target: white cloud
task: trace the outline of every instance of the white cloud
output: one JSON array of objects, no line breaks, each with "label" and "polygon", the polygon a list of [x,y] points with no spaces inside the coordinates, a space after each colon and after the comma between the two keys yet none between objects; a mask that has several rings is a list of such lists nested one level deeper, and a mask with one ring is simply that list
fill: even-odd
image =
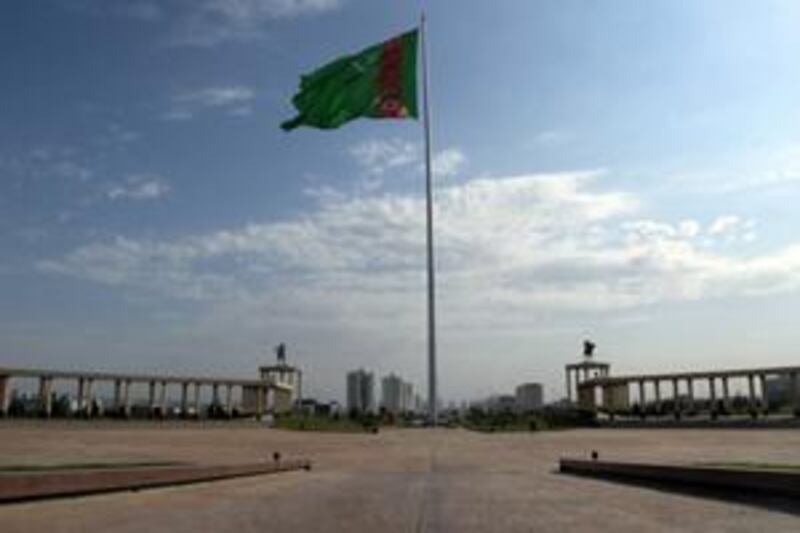
[{"label": "white cloud", "polygon": [[379,175],[389,170],[408,166],[417,163],[421,158],[421,150],[419,144],[397,139],[388,140],[373,140],[354,145],[349,152],[368,174]]},{"label": "white cloud", "polygon": [[204,107],[222,107],[251,101],[255,95],[253,89],[243,86],[229,86],[227,87],[210,87],[195,91],[183,93],[174,96],[173,99],[176,103],[181,104],[197,105]]},{"label": "white cloud", "polygon": [[739,225],[741,221],[738,216],[729,215],[719,217],[712,222],[708,230],[708,233],[713,236],[729,233]]},{"label": "white cloud", "polygon": [[669,239],[674,238],[678,235],[678,231],[671,224],[656,221],[643,219],[624,223],[622,228],[628,232],[629,239],[650,241],[658,239]]},{"label": "white cloud", "polygon": [[[708,235],[712,227],[730,227],[730,223],[643,219],[638,197],[600,186],[601,172],[591,171],[468,180],[437,189],[436,226],[439,320],[444,352],[479,360],[489,349],[515,350],[520,361],[542,334],[565,336],[548,328],[572,331],[581,324],[649,314],[658,303],[728,297],[754,297],[800,289],[800,244],[750,256],[742,239],[725,248],[704,246],[704,239],[725,239],[726,232]],[[336,384],[344,364],[383,364],[386,371],[408,362],[424,351],[425,244],[424,199],[415,195],[382,192],[371,194],[322,188],[313,190],[316,206],[296,217],[167,239],[119,237],[90,243],[36,264],[40,271],[96,282],[158,310],[183,309],[192,314],[170,329],[172,342],[214,351],[252,352],[266,340],[287,339],[326,356],[315,360],[315,379]],[[470,381],[452,368],[451,380]]]},{"label": "white cloud", "polygon": [[40,146],[32,149],[21,155],[7,156],[0,155],[0,168],[6,176],[6,180],[1,181],[4,186],[11,182],[7,177],[13,177],[17,180],[47,182],[54,184],[59,184],[65,187],[84,185],[92,181],[97,173],[92,164],[91,158],[84,154],[80,154],[71,148],[59,148]]},{"label": "white cloud", "polygon": [[[350,153],[356,161],[369,176],[380,176],[390,171],[403,169],[411,167],[422,168],[424,154],[420,144],[395,138],[383,140],[372,140],[360,143],[350,148]],[[432,161],[435,176],[445,177],[457,174],[466,162],[466,158],[462,151],[456,148],[448,148],[434,154]]]},{"label": "white cloud", "polygon": [[533,140],[535,144],[545,146],[551,146],[564,143],[571,140],[572,136],[568,133],[560,130],[545,130],[535,135]]},{"label": "white cloud", "polygon": [[708,235],[728,243],[739,241],[750,242],[756,239],[755,220],[746,220],[734,215],[725,215],[717,218],[711,222],[707,230]]},{"label": "white cloud", "polygon": [[85,165],[70,159],[61,159],[56,161],[47,169],[43,172],[48,172],[55,176],[67,179],[74,180],[84,183],[90,181],[94,175],[94,171]]},{"label": "white cloud", "polygon": [[460,149],[450,148],[437,153],[433,159],[432,163],[434,175],[442,177],[452,176],[458,173],[466,161],[466,157]]},{"label": "white cloud", "polygon": [[725,161],[719,162],[711,169],[680,172],[670,177],[666,182],[670,187],[679,189],[683,192],[706,194],[728,194],[749,193],[796,186],[800,179],[800,144],[789,144],[777,148],[773,147],[755,150],[746,150],[728,157]]},{"label": "white cloud", "polygon": [[[638,199],[626,193],[592,191],[598,172],[575,172],[494,179],[477,179],[437,190],[437,245],[444,327],[517,327],[531,314],[546,310],[603,311],[636,308],[663,301],[695,299],[734,294],[759,294],[792,289],[800,285],[800,252],[790,247],[770,255],[748,258],[713,253],[693,243],[694,221],[674,224],[631,218],[638,210]],[[421,199],[405,195],[349,196],[339,193],[318,195],[318,209],[295,219],[203,234],[165,242],[124,239],[80,247],[66,256],[40,263],[40,268],[116,286],[131,287],[179,298],[199,298],[257,307],[260,302],[283,302],[289,316],[301,317],[327,315],[354,326],[398,324],[416,315],[424,262],[424,205]]]},{"label": "white cloud", "polygon": [[701,228],[700,224],[694,220],[681,220],[678,225],[678,233],[682,236],[688,238],[692,238],[698,236],[700,232]]},{"label": "white cloud", "polygon": [[108,128],[110,137],[109,142],[116,143],[121,143],[121,144],[133,142],[139,140],[141,136],[138,132],[131,130],[117,123],[111,123]]},{"label": "white cloud", "polygon": [[271,22],[300,16],[325,13],[339,8],[345,0],[172,0],[168,1],[144,0],[59,0],[63,7],[96,16],[120,16],[138,20],[144,23],[164,25],[168,30],[167,44],[178,46],[212,46],[227,42],[240,42],[262,37]]},{"label": "white cloud", "polygon": [[137,141],[141,139],[141,134],[118,123],[112,122],[106,127],[106,131],[94,138],[93,143],[97,146],[105,148],[114,147],[121,147]]},{"label": "white cloud", "polygon": [[118,2],[116,7],[118,13],[129,17],[146,21],[156,21],[161,20],[164,16],[164,11],[157,3],[150,0],[126,0],[123,2]]},{"label": "white cloud", "polygon": [[42,227],[30,226],[21,228],[12,232],[12,235],[24,242],[30,244],[35,244],[43,241],[47,239],[49,235],[49,231]]},{"label": "white cloud", "polygon": [[243,105],[245,106],[235,107],[229,110],[228,113],[230,116],[243,117],[250,116],[253,112],[253,108],[248,105]]},{"label": "white cloud", "polygon": [[110,15],[130,18],[148,22],[153,22],[161,20],[165,15],[165,11],[162,5],[156,0],[59,0],[59,2],[64,8],[83,12],[90,15],[97,16]]},{"label": "white cloud", "polygon": [[233,116],[246,116],[252,113],[251,105],[256,95],[254,90],[250,87],[237,85],[218,87],[209,87],[197,90],[184,92],[173,95],[171,109],[161,115],[162,119],[172,121],[188,120],[194,118],[199,112],[209,109],[220,109]]},{"label": "white cloud", "polygon": [[170,187],[167,181],[163,177],[152,175],[135,175],[128,178],[125,184],[111,186],[105,195],[112,200],[126,199],[133,200],[152,200],[161,198],[169,193]]},{"label": "white cloud", "polygon": [[[190,237],[172,242],[136,241],[120,237],[113,242],[82,247],[63,258],[41,264],[44,268],[106,283],[140,285],[181,296],[216,294],[214,286],[248,293],[261,283],[254,280],[271,280],[257,290],[286,289],[329,292],[347,291],[350,298],[370,298],[379,292],[404,300],[407,288],[419,277],[424,247],[423,202],[410,196],[349,197],[339,194],[319,195],[319,209],[298,219],[271,224],[253,224],[240,229]],[[443,284],[458,289],[465,283],[472,287],[469,291],[496,290],[517,302],[519,297],[512,295],[513,280],[522,278],[539,268],[548,268],[559,260],[584,257],[589,263],[599,265],[606,252],[594,258],[591,250],[578,250],[579,243],[596,247],[598,237],[593,225],[634,211],[638,202],[624,193],[595,193],[584,190],[594,177],[594,173],[566,173],[498,179],[482,179],[438,190],[437,214],[440,266],[451,273]],[[228,261],[227,268],[218,271],[220,262]]]},{"label": "white cloud", "polygon": [[188,6],[177,15],[170,42],[174,45],[193,46],[212,46],[231,41],[243,41],[255,39],[263,36],[267,24],[273,20],[326,12],[338,8],[342,3],[338,0],[194,0],[183,5]]},{"label": "white cloud", "polygon": [[53,157],[53,153],[51,149],[46,147],[38,147],[30,150],[29,155],[32,160],[37,161],[48,161]]},{"label": "white cloud", "polygon": [[207,0],[202,4],[207,11],[216,13],[225,18],[236,21],[251,21],[266,18],[292,17],[311,12],[318,12],[330,10],[339,6],[340,2],[336,0]]},{"label": "white cloud", "polygon": [[189,120],[195,117],[193,113],[185,109],[172,109],[162,114],[161,117],[163,120],[172,121],[180,121]]}]

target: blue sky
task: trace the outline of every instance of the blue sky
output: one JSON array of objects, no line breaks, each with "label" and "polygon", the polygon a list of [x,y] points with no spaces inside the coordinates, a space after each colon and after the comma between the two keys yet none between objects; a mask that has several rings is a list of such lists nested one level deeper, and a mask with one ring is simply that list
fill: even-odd
[{"label": "blue sky", "polygon": [[[7,364],[248,375],[281,340],[308,372],[312,394],[342,399],[345,371],[358,366],[405,375],[421,389],[425,386],[424,247],[420,123],[361,120],[332,133],[301,129],[286,135],[277,124],[294,114],[289,104],[301,73],[415,26],[421,3],[366,0],[7,1],[0,6],[0,250],[0,362]],[[795,363],[793,317],[800,302],[800,246],[797,184],[800,180],[800,68],[800,6],[790,1],[548,2],[427,2],[430,23],[439,246],[442,392],[446,398],[469,399],[512,389],[519,381],[544,381],[550,399],[563,394],[562,365],[576,357],[582,336],[591,335],[616,372]]]}]

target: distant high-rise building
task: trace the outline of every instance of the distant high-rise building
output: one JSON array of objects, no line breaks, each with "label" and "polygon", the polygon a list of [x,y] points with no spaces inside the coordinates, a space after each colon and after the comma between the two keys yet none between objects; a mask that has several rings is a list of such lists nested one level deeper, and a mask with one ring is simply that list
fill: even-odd
[{"label": "distant high-rise building", "polygon": [[405,382],[403,384],[402,397],[401,399],[404,412],[409,412],[414,411],[414,398],[413,387],[411,383]]},{"label": "distant high-rise building", "polygon": [[361,369],[347,373],[347,405],[348,411],[371,412],[375,412],[374,375],[370,372]]},{"label": "distant high-rise building", "polygon": [[519,385],[516,389],[516,404],[517,410],[524,412],[539,409],[543,406],[543,389],[541,384],[537,383],[527,383]]},{"label": "distant high-rise building", "polygon": [[387,411],[395,414],[412,411],[414,407],[413,402],[413,388],[411,384],[404,381],[398,376],[392,373],[382,379],[382,405]]},{"label": "distant high-rise building", "polygon": [[425,402],[420,395],[415,393],[413,396],[413,410],[417,413],[423,413],[427,411],[427,407]]}]

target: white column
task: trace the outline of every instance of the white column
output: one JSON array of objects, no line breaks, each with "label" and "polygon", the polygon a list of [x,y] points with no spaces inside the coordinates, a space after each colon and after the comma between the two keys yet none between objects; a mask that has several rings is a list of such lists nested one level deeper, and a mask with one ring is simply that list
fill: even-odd
[{"label": "white column", "polygon": [[711,403],[711,407],[712,411],[716,408],[716,381],[714,377],[708,377],[709,387],[709,391]]},{"label": "white column", "polygon": [[153,416],[156,411],[156,381],[149,381],[149,403],[150,415]]},{"label": "white column", "polygon": [[195,382],[194,387],[194,401],[195,417],[200,418],[200,389],[201,385],[200,382]]},{"label": "white column", "polygon": [[85,410],[87,418],[92,416],[93,398],[93,384],[94,380],[91,378],[86,379],[86,391],[85,389],[86,397],[86,406]]},{"label": "white column", "polygon": [[52,413],[52,399],[51,395],[52,389],[52,379],[48,377],[43,376],[40,377],[39,392],[40,412],[42,416],[49,418]]},{"label": "white column", "polygon": [[303,375],[302,370],[298,370],[298,388],[297,397],[298,405],[302,406],[303,394]]},{"label": "white column", "polygon": [[120,379],[115,379],[114,382],[113,413],[116,415],[120,414],[121,410],[121,397],[122,393],[121,389],[122,387],[122,383]]},{"label": "white column", "polygon": [[9,388],[10,376],[0,376],[0,416],[5,416],[8,414],[9,400]]},{"label": "white column", "polygon": [[189,386],[188,382],[182,382],[181,385],[181,418],[188,418],[188,386]]},{"label": "white column", "polygon": [[263,416],[265,399],[264,396],[265,389],[261,386],[257,386],[256,389],[257,398],[256,399],[256,416],[257,420],[261,420]]},{"label": "white column", "polygon": [[233,413],[233,385],[228,384],[226,394],[226,402],[225,409],[227,417],[231,417]]},{"label": "white column", "polygon": [[166,417],[167,415],[166,394],[167,382],[162,380],[161,385],[159,402],[161,417]]},{"label": "white column", "polygon": [[572,403],[572,396],[571,375],[571,371],[569,367],[565,367],[566,381],[566,388],[567,398],[568,402]]},{"label": "white column", "polygon": [[730,401],[729,394],[728,377],[723,375],[722,379],[723,391],[723,404],[726,410],[726,411],[730,411]]},{"label": "white column", "polygon": [[674,412],[679,413],[681,412],[681,408],[679,396],[679,383],[677,378],[672,378],[673,392],[673,408]]},{"label": "white column", "polygon": [[122,416],[126,417],[130,416],[130,394],[131,380],[125,380],[122,399]]},{"label": "white column", "polygon": [[83,414],[86,408],[85,403],[85,380],[82,376],[78,378],[77,403],[77,410],[79,414]]},{"label": "white column", "polygon": [[655,397],[656,406],[656,409],[659,413],[660,415],[661,407],[660,381],[657,379],[653,381],[654,385]]}]

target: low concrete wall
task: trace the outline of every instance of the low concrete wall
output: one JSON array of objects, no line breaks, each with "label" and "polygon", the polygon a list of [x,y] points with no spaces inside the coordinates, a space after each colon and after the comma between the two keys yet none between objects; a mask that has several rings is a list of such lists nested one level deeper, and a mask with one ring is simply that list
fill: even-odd
[{"label": "low concrete wall", "polygon": [[742,493],[742,491],[796,498],[800,498],[800,473],[779,471],[732,469],[708,467],[674,466],[637,463],[625,463],[569,459],[560,459],[559,472],[577,475],[644,483],[704,488]]},{"label": "low concrete wall", "polygon": [[723,417],[713,420],[707,417],[701,418],[690,418],[684,417],[678,420],[668,416],[664,416],[657,418],[651,416],[644,420],[638,419],[599,420],[597,425],[602,428],[617,429],[800,429],[800,418],[783,415],[771,415],[768,417],[762,416],[757,419],[743,416],[735,417]]},{"label": "low concrete wall", "polygon": [[111,492],[136,490],[268,474],[301,469],[310,469],[311,463],[305,460],[287,460],[245,465],[125,468],[104,470],[90,470],[46,473],[4,474],[0,475],[0,504],[63,497],[72,497]]}]

